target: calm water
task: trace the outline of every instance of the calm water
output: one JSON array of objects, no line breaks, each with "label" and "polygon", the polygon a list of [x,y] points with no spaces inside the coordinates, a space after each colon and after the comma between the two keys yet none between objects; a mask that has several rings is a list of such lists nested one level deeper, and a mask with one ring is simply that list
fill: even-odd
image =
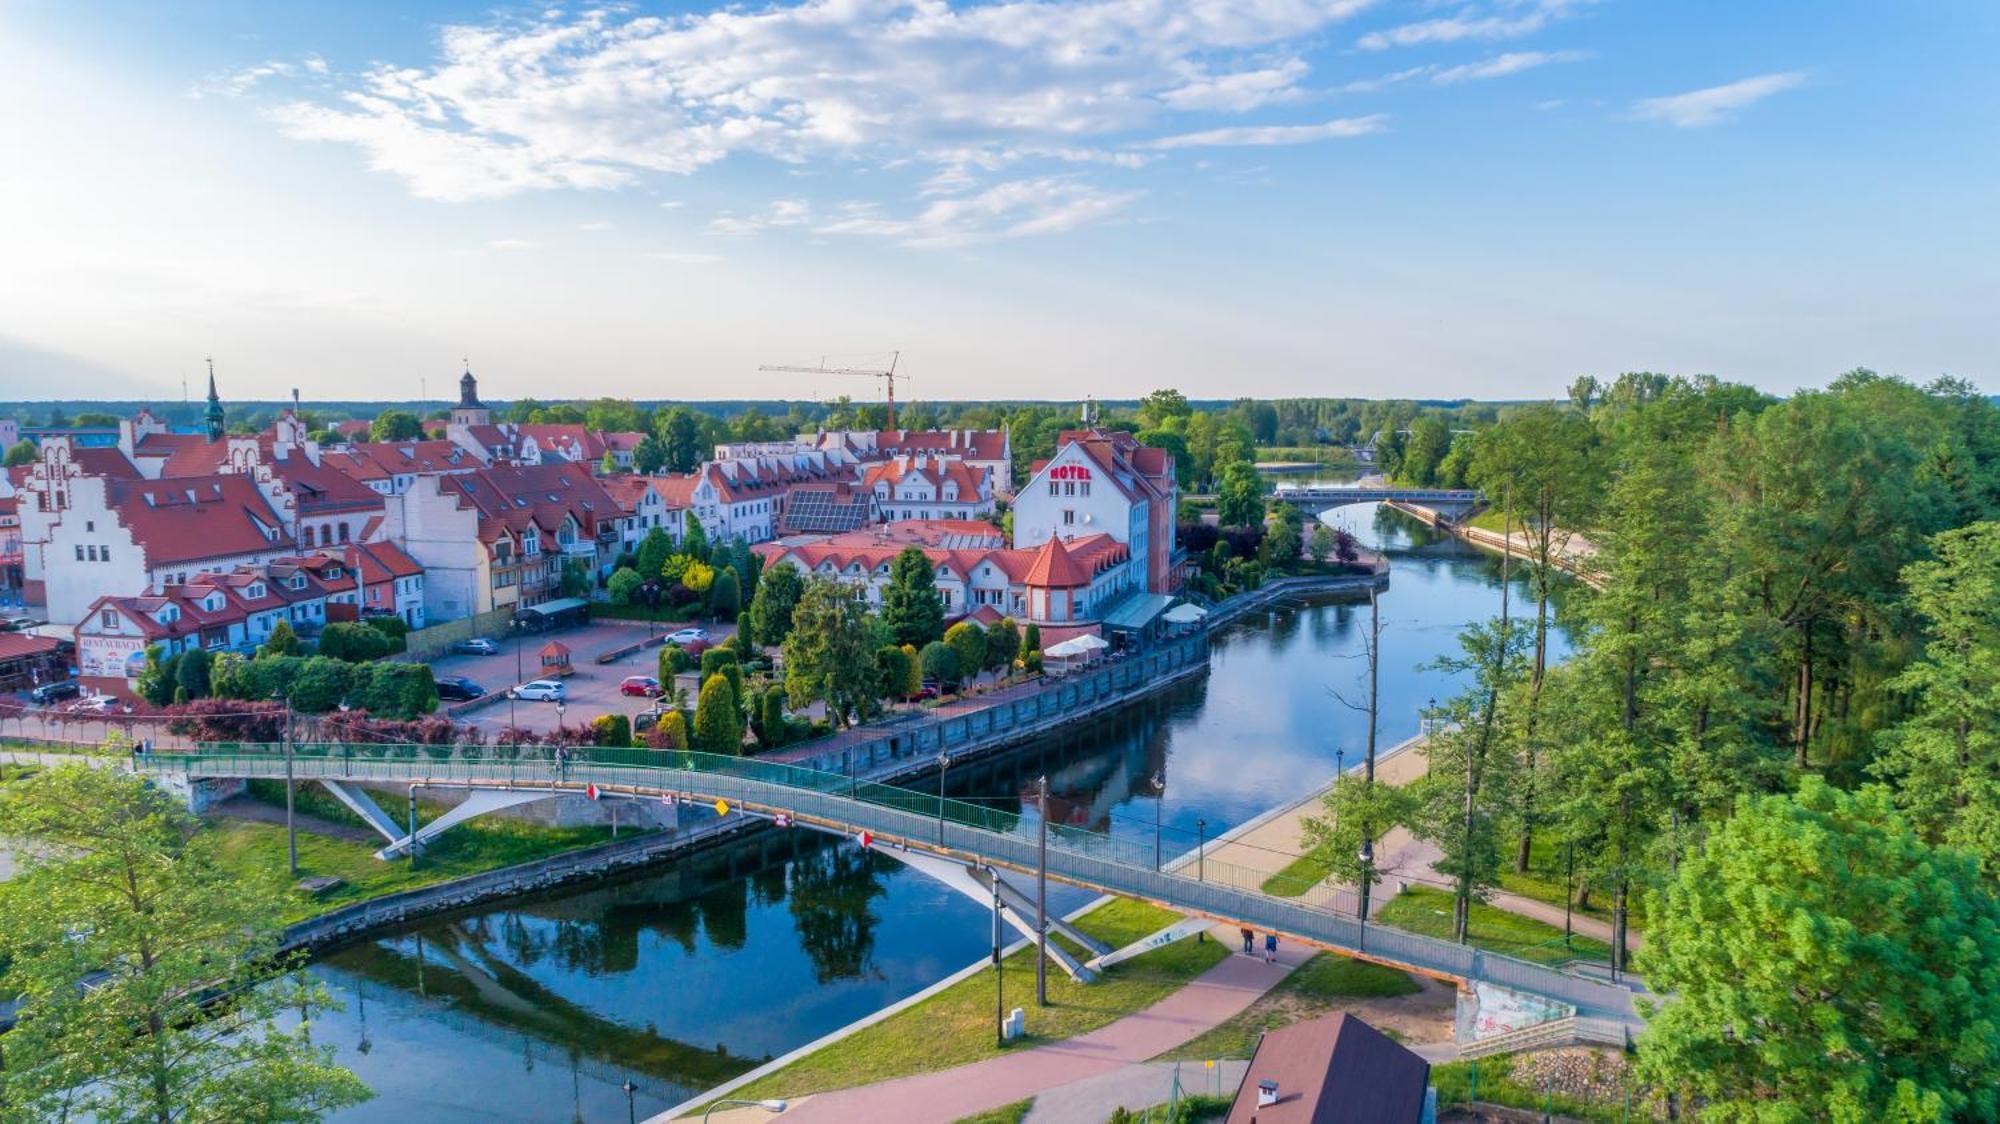
[{"label": "calm water", "polygon": [[[989,916],[982,907],[887,858],[808,832],[773,832],[678,863],[671,871],[492,907],[340,952],[313,968],[346,1003],[346,1011],[319,1016],[315,1030],[379,1095],[339,1120],[625,1120],[628,1076],[640,1119],[774,1055],[785,1052],[915,991],[981,957],[989,946]],[[1326,781],[1339,754],[1351,765],[1365,747],[1365,719],[1334,695],[1364,699],[1366,602],[1296,604],[1242,624],[1216,640],[1210,677],[1004,760],[952,769],[953,794],[1023,811],[1031,824],[1033,778],[1050,776],[1051,819],[1151,841],[1157,814],[1166,855],[1192,849],[1198,827],[1210,837]],[[1391,589],[1382,597],[1381,746],[1391,746],[1416,733],[1420,708],[1453,689],[1448,677],[1421,667],[1455,648],[1458,627],[1498,612],[1498,563],[1391,513],[1349,507],[1328,518],[1392,554]],[[1089,899],[1085,892],[1051,886],[1051,906],[1067,911]]]}]

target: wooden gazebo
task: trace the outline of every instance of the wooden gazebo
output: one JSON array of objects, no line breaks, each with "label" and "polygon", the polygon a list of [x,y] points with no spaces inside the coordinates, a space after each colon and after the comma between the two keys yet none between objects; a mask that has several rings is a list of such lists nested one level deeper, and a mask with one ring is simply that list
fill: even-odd
[{"label": "wooden gazebo", "polygon": [[572,673],[571,649],[558,641],[551,640],[540,649],[539,659],[542,672],[545,676],[566,676]]}]

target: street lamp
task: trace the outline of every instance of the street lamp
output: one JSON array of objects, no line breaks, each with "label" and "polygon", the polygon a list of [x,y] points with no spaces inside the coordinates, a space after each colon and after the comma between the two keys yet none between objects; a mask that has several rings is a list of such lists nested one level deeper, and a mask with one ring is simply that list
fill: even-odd
[{"label": "street lamp", "polygon": [[938,758],[938,839],[941,847],[945,841],[945,784],[946,772],[952,762],[950,755],[941,753]]},{"label": "street lamp", "polygon": [[626,1095],[628,1104],[628,1124],[636,1124],[635,1094],[639,1087],[627,1076],[619,1088]]},{"label": "street lamp", "polygon": [[1203,881],[1205,877],[1205,829],[1206,823],[1205,818],[1197,818],[1198,844],[1198,881]]},{"label": "street lamp", "polygon": [[704,1112],[703,1118],[704,1124],[708,1121],[710,1115],[716,1108],[725,1106],[760,1107],[774,1114],[784,1112],[788,1106],[786,1101],[782,1099],[752,1100],[722,1099],[711,1103]]},{"label": "street lamp", "polygon": [[1156,772],[1149,783],[1155,797],[1155,866],[1156,872],[1161,869],[1162,863],[1161,847],[1162,831],[1162,810],[1166,787],[1163,772]]}]

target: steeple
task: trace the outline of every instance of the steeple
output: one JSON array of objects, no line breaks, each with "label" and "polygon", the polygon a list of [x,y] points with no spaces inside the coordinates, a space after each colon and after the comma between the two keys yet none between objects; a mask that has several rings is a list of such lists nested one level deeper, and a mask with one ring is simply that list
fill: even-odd
[{"label": "steeple", "polygon": [[225,416],[216,387],[212,358],[207,360],[209,381],[205,419],[208,439],[212,442],[220,442],[226,433]]},{"label": "steeple", "polygon": [[460,380],[460,401],[451,412],[450,424],[462,426],[487,425],[491,423],[491,412],[478,400],[476,379],[470,371],[468,358],[465,362],[464,372]]}]

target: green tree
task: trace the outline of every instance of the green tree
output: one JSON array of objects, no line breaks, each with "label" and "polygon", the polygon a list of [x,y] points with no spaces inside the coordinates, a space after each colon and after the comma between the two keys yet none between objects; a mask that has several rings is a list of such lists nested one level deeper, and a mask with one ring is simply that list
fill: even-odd
[{"label": "green tree", "polygon": [[4,467],[11,468],[34,463],[39,457],[39,452],[33,441],[22,439],[6,450],[4,462]]},{"label": "green tree", "polygon": [[716,573],[709,591],[708,601],[711,612],[720,619],[731,620],[736,617],[740,607],[740,585],[735,567],[725,566]]},{"label": "green tree", "polygon": [[1267,565],[1283,567],[1295,563],[1300,555],[1302,543],[1298,519],[1287,517],[1286,512],[1296,517],[1297,509],[1283,503],[1276,505],[1280,510],[1276,514],[1260,547],[1263,558]]},{"label": "green tree", "polygon": [[958,683],[963,671],[957,649],[941,641],[933,641],[922,648],[919,655],[919,662],[924,676],[937,682],[943,690],[952,690]]},{"label": "green tree", "polygon": [[766,748],[777,748],[787,743],[790,735],[790,724],[785,711],[786,691],[780,686],[772,686],[764,692],[761,701],[761,739]]},{"label": "green tree", "polygon": [[1438,469],[1446,457],[1451,441],[1451,433],[1443,417],[1435,413],[1425,413],[1414,422],[1404,450],[1397,478],[1407,483],[1427,487],[1436,484]]},{"label": "green tree", "polygon": [[145,649],[145,663],[134,684],[135,692],[154,706],[163,706],[170,703],[178,683],[178,655],[168,656],[160,644],[151,644]]},{"label": "green tree", "polygon": [[304,660],[290,686],[289,697],[294,708],[309,713],[322,713],[333,709],[346,698],[353,680],[348,664],[331,658],[316,656]]},{"label": "green tree", "polygon": [[593,744],[602,747],[628,747],[632,745],[632,738],[629,718],[622,714],[602,714],[593,719],[591,725]]},{"label": "green tree", "polygon": [[664,529],[655,526],[642,539],[636,552],[635,565],[636,571],[644,579],[662,578],[666,561],[674,552],[672,540]]},{"label": "green tree", "polygon": [[664,445],[666,466],[673,472],[684,473],[693,471],[702,461],[704,452],[700,440],[700,428],[692,412],[684,406],[674,406],[656,417],[654,433]]},{"label": "green tree", "polygon": [[990,670],[1005,672],[1010,668],[1021,645],[1020,630],[1012,618],[1004,618],[985,631],[986,648],[984,666]]},{"label": "green tree", "polygon": [[1748,798],[1684,860],[1657,911],[1639,962],[1651,992],[1672,998],[1644,1004],[1650,1025],[1639,1041],[1639,1071],[1647,1081],[1701,1098],[1703,1119],[1846,1122],[1995,1119],[2000,1109],[2000,905],[1969,855],[1927,846],[1896,812],[1886,791],[1876,786],[1849,795],[1807,775],[1795,795]]},{"label": "green tree", "polygon": [[318,649],[321,655],[350,662],[370,662],[384,658],[392,652],[394,645],[386,634],[367,625],[355,622],[335,622],[325,626],[320,635]]},{"label": "green tree", "polygon": [[1910,564],[1902,573],[1909,608],[1924,624],[1924,654],[1893,681],[1892,688],[1909,693],[1916,700],[1913,713],[1884,736],[1887,752],[1875,767],[1879,775],[1896,781],[1896,801],[1926,840],[1965,849],[1977,857],[1989,877],[2000,877],[2000,522],[1983,522],[1938,535],[1932,540],[1935,559]]},{"label": "green tree", "polygon": [[257,651],[258,657],[267,657],[298,656],[301,652],[301,645],[288,621],[281,619],[276,624],[264,643]]},{"label": "green tree", "polygon": [[1185,418],[1193,413],[1193,409],[1184,395],[1177,389],[1168,388],[1153,391],[1141,400],[1138,409],[1138,419],[1141,427],[1157,427],[1174,418]]},{"label": "green tree", "polygon": [[943,632],[944,608],[936,587],[934,566],[920,548],[911,546],[903,549],[892,562],[889,583],[882,595],[882,617],[898,643],[920,646],[941,638]]},{"label": "green tree", "polygon": [[[216,840],[166,794],[128,773],[64,765],[0,788],[0,836],[25,842],[27,872],[0,888],[0,963],[6,963],[6,987],[18,995],[18,1023],[5,1037],[5,1066],[0,1068],[0,1111],[10,1120],[90,1119],[207,1122],[312,1120],[369,1098],[367,1087],[335,1062],[331,1044],[313,1045],[310,1018],[295,1031],[281,1026],[290,1013],[331,1009],[333,997],[278,953],[286,895],[276,876],[247,876],[216,861]],[[219,992],[231,1001],[205,1007],[207,998]]]},{"label": "green tree", "polygon": [[794,610],[792,631],[784,642],[785,684],[793,709],[801,711],[815,701],[824,701],[835,726],[846,726],[849,713],[864,721],[872,712],[876,701],[871,632],[865,610],[845,586],[829,579],[814,577],[806,582]]},{"label": "green tree", "polygon": [[655,434],[647,433],[634,448],[633,457],[633,466],[636,471],[645,475],[652,475],[660,471],[668,459],[668,451],[666,446]]},{"label": "green tree", "polygon": [[370,440],[378,442],[414,441],[423,438],[423,424],[414,414],[399,410],[387,410],[375,417],[370,426]]},{"label": "green tree", "polygon": [[804,587],[804,579],[797,566],[786,564],[761,575],[750,603],[748,626],[753,629],[755,641],[763,646],[776,647],[783,645],[792,630],[793,613]]},{"label": "green tree", "polygon": [[662,647],[657,658],[658,678],[664,687],[670,687],[675,677],[689,667],[689,658],[687,652],[677,645],[668,644]]},{"label": "green tree", "polygon": [[737,692],[725,674],[718,672],[706,678],[698,695],[693,731],[694,749],[704,752],[728,755],[741,755],[744,732],[743,713]]},{"label": "green tree", "polygon": [[1038,623],[1030,622],[1023,631],[1021,638],[1021,645],[1018,657],[1024,664],[1032,657],[1038,661],[1042,650],[1041,635]]},{"label": "green tree", "polygon": [[967,678],[977,675],[986,663],[986,638],[984,630],[975,622],[965,619],[955,624],[945,632],[943,640],[957,655],[960,673]]},{"label": "green tree", "polygon": [[684,514],[683,533],[678,552],[693,560],[705,562],[710,558],[711,550],[710,540],[705,528],[693,510],[689,510]]},{"label": "green tree", "polygon": [[1246,461],[1236,461],[1223,468],[1217,487],[1217,510],[1219,523],[1224,526],[1252,526],[1261,522],[1264,514],[1263,482],[1252,464]]},{"label": "green tree", "polygon": [[175,678],[177,687],[186,694],[187,699],[199,699],[208,697],[211,692],[210,675],[211,655],[197,644],[182,654],[177,664]]},{"label": "green tree", "polygon": [[645,581],[638,570],[628,567],[620,567],[607,579],[606,588],[611,602],[615,605],[632,605],[635,596]]},{"label": "green tree", "polygon": [[1336,545],[1333,531],[1328,524],[1316,520],[1305,548],[1310,557],[1317,563],[1323,563],[1334,554]]},{"label": "green tree", "polygon": [[875,659],[879,693],[886,698],[908,698],[917,693],[909,688],[913,660],[904,648],[891,644],[883,644],[876,649]]}]

